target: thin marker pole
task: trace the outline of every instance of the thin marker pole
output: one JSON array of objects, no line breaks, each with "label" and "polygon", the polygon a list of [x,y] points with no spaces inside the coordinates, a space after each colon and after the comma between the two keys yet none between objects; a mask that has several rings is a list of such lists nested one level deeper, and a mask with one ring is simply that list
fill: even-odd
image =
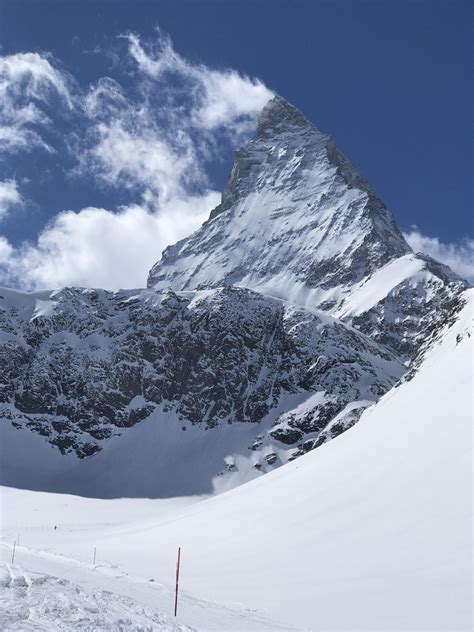
[{"label": "thin marker pole", "polygon": [[93,561],[94,567],[96,563],[96,547],[94,547],[94,552]]},{"label": "thin marker pole", "polygon": [[16,540],[15,540],[13,545],[12,558],[11,562],[13,565],[14,561],[16,546]]},{"label": "thin marker pole", "polygon": [[174,615],[176,618],[177,614],[178,592],[179,581],[180,565],[180,561],[181,547],[178,548],[178,553],[176,569],[176,577],[175,596]]},{"label": "thin marker pole", "polygon": [[20,534],[17,535],[17,541],[19,547],[20,544]]}]

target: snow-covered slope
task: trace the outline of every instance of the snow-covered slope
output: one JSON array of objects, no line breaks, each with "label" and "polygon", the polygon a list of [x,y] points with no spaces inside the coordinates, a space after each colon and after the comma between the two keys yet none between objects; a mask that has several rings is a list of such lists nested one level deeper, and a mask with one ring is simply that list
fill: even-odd
[{"label": "snow-covered slope", "polygon": [[[124,550],[121,560],[136,571],[149,563],[157,567],[170,563],[166,554],[179,544],[185,552],[188,588],[208,598],[240,601],[251,607],[266,608],[274,616],[317,629],[382,630],[471,630],[472,481],[471,476],[472,442],[473,294],[453,325],[439,333],[426,352],[422,364],[412,379],[401,383],[365,412],[357,425],[336,440],[259,479],[191,507],[185,515],[119,541]],[[145,544],[150,543],[150,559],[145,562],[133,559]],[[161,545],[151,551],[155,541]]]},{"label": "snow-covered slope", "polygon": [[212,212],[208,221],[191,236],[166,249],[161,259],[150,271],[148,286],[160,289],[171,287],[176,290],[211,288],[223,285],[239,285],[309,307],[322,309],[350,321],[354,315],[356,326],[406,357],[413,355],[423,330],[431,323],[443,319],[453,296],[466,287],[465,283],[447,268],[426,257],[414,254],[402,236],[389,211],[367,183],[337,149],[331,137],[322,133],[295,108],[277,95],[263,109],[258,126],[256,139],[236,152],[235,163],[220,205]]},{"label": "snow-covered slope", "polygon": [[[130,499],[103,501],[7,489],[4,497],[6,516],[0,537],[9,543],[20,534],[19,563],[32,570],[62,577],[84,588],[104,589],[131,596],[142,604],[169,612],[173,594],[160,585],[172,582],[177,545],[182,547],[183,622],[200,630],[233,630],[243,632],[285,629],[258,618],[265,612],[267,617],[320,632],[332,630],[373,631],[470,631],[472,627],[472,489],[471,468],[472,456],[473,294],[462,295],[463,307],[447,325],[435,333],[420,355],[417,369],[363,414],[360,422],[339,438],[267,475],[224,494],[184,507],[182,501]],[[92,567],[93,546],[97,546],[99,565]],[[0,546],[1,555],[11,554],[11,544]],[[242,604],[232,617],[229,602]]]},{"label": "snow-covered slope", "polygon": [[[102,496],[208,493],[227,484],[229,477],[236,484],[280,465],[338,434],[355,423],[364,409],[379,398],[401,375],[404,369],[393,353],[334,318],[239,288],[181,293],[146,290],[111,293],[102,290],[66,289],[29,295],[2,289],[0,303],[1,334],[0,431],[3,435],[1,478],[4,484],[37,489],[50,489]],[[22,431],[34,431],[68,457],[61,459]],[[99,456],[79,461],[102,451]]]},{"label": "snow-covered slope", "polygon": [[280,283],[279,276],[286,277],[289,282],[297,279],[321,287],[320,296],[324,297],[324,289],[358,282],[394,258],[409,253],[410,249],[384,205],[374,196],[368,187],[343,160],[330,137],[320,132],[295,108],[276,96],[263,110],[257,129],[257,139],[236,152],[236,160],[220,206],[212,212],[210,220],[191,237],[167,248],[162,259],[150,272],[149,286],[170,286],[186,289],[227,284],[259,285],[266,294],[272,277],[280,293],[288,290],[288,283]]}]

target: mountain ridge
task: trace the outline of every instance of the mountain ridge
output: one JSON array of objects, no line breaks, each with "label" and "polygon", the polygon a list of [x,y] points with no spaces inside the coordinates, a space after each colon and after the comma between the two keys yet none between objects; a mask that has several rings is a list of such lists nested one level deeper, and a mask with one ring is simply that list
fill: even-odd
[{"label": "mountain ridge", "polygon": [[[196,233],[166,249],[149,274],[148,289],[113,291],[75,287],[29,294],[8,290],[0,291],[0,422],[19,432],[33,432],[63,455],[61,483],[80,493],[93,493],[100,475],[110,480],[111,454],[128,470],[129,450],[145,452],[137,437],[142,437],[159,455],[160,465],[151,454],[144,460],[154,476],[147,484],[147,494],[204,493],[245,482],[309,452],[352,427],[366,409],[398,382],[409,366],[409,376],[418,369],[420,353],[446,323],[456,321],[466,284],[445,265],[411,251],[387,207],[336,147],[330,136],[319,131],[300,111],[278,96],[263,108],[255,139],[239,150],[220,204]],[[172,458],[191,464],[202,475],[194,481],[189,471],[173,490],[166,481]],[[119,484],[109,480],[107,493],[120,495]],[[117,478],[133,495],[139,492],[116,473]],[[60,485],[51,477],[44,485]]]},{"label": "mountain ridge", "polygon": [[[338,150],[332,138],[322,133],[295,108],[280,97],[274,97],[263,109],[257,128],[257,137],[235,153],[236,159],[219,206],[211,212],[209,219],[192,235],[165,249],[161,259],[151,269],[147,284],[149,288],[184,290],[236,285],[328,312],[350,322],[382,343],[390,346],[407,360],[414,355],[427,319],[431,325],[448,310],[450,299],[469,285],[442,265],[426,256],[415,254],[407,243],[386,206],[372,190],[367,182]],[[391,320],[380,302],[366,310],[367,327],[360,316],[354,320],[350,305],[357,300],[360,288],[382,269],[396,265],[406,268],[397,285],[387,289],[380,299],[390,299],[389,293],[395,291],[399,305],[407,302],[407,308]],[[422,303],[417,316],[413,314],[413,288],[416,284],[417,303]],[[374,320],[379,324],[375,332],[373,326]]]},{"label": "mountain ridge", "polygon": [[0,291],[0,357],[4,369],[0,392],[0,416],[17,427],[36,431],[64,454],[75,453],[82,458],[98,453],[109,439],[151,416],[173,414],[179,427],[201,426],[205,429],[224,427],[229,423],[243,423],[255,426],[248,447],[255,443],[251,468],[258,464],[258,455],[274,454],[279,463],[293,456],[301,440],[311,441],[338,416],[340,429],[354,422],[365,407],[379,398],[404,372],[395,355],[362,334],[326,314],[311,311],[240,288],[228,287],[210,291],[176,293],[171,290],[161,293],[149,290],[112,292],[73,288],[34,295]]}]

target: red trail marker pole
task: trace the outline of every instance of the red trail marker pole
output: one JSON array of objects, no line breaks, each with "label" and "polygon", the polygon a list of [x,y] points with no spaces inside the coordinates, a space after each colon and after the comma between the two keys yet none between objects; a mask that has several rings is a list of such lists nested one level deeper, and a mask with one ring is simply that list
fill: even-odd
[{"label": "red trail marker pole", "polygon": [[180,561],[181,547],[178,548],[178,553],[176,569],[176,577],[175,594],[174,615],[176,618],[177,614],[178,592],[179,582],[180,565]]}]

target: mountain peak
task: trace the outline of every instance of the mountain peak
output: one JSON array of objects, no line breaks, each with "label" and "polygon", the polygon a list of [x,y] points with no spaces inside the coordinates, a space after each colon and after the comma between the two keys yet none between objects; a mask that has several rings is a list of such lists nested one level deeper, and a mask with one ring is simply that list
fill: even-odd
[{"label": "mountain peak", "polygon": [[311,293],[314,308],[329,304],[338,305],[353,284],[357,284],[393,259],[411,252],[387,208],[374,194],[367,183],[337,149],[330,136],[321,132],[295,107],[279,96],[274,96],[263,109],[257,126],[257,138],[235,152],[234,164],[220,203],[211,213],[209,220],[195,234],[165,250],[161,260],[150,271],[148,286],[163,289],[169,286],[179,290],[200,289],[225,285],[239,285],[298,302],[293,295],[294,287]]},{"label": "mountain peak", "polygon": [[354,326],[409,358],[428,322],[433,322],[448,309],[450,300],[465,284],[440,265],[414,254],[396,224],[389,210],[372,190],[367,182],[337,148],[331,137],[321,132],[296,108],[277,95],[267,103],[260,116],[256,138],[237,151],[234,164],[220,204],[211,213],[209,220],[191,236],[167,248],[149,273],[148,286],[155,289],[200,290],[234,285],[247,288],[313,309],[322,310],[351,322]]},{"label": "mountain peak", "polygon": [[257,139],[264,139],[270,138],[283,132],[289,131],[295,128],[309,128],[316,129],[314,125],[294,106],[279,95],[275,95],[272,99],[270,99],[264,107],[260,115],[257,126]]}]

